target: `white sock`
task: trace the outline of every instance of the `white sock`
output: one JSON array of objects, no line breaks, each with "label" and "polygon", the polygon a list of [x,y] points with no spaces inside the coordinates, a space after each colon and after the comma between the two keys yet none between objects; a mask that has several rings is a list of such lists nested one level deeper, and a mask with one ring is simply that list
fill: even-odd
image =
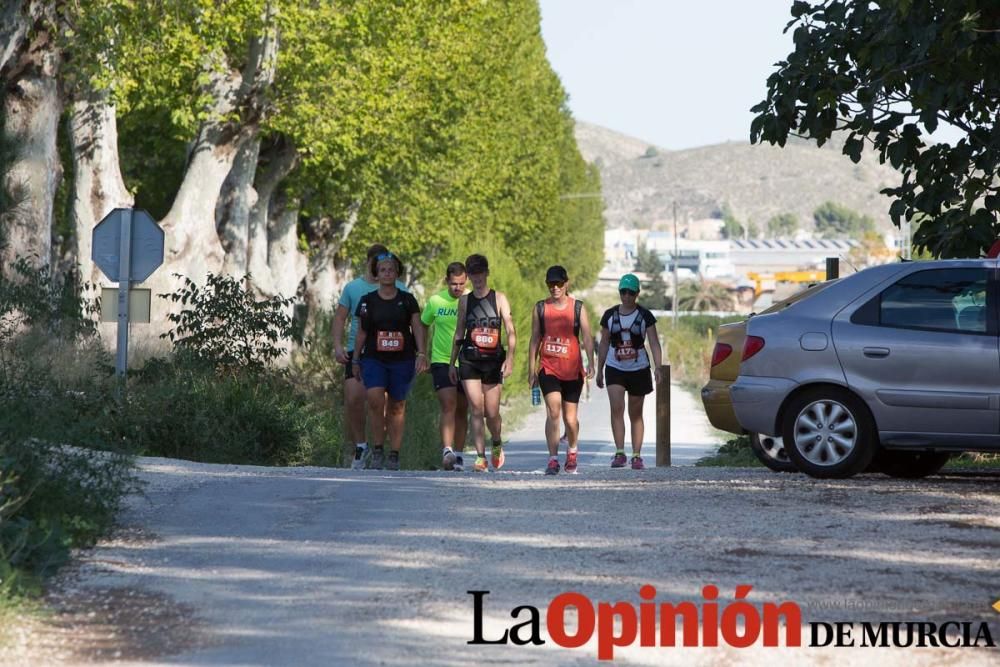
[{"label": "white sock", "polygon": [[366,450],[367,448],[367,442],[358,442],[360,443],[356,443],[356,447],[362,449],[362,451]]},{"label": "white sock", "polygon": [[550,460],[553,460],[558,461],[558,455],[552,455],[551,457],[550,455]]},{"label": "white sock", "polygon": [[572,453],[576,453],[577,451],[577,447],[569,447],[568,450],[568,452]]},{"label": "white sock", "polygon": [[446,456],[450,453],[452,453],[452,448],[450,447],[445,446],[442,450],[442,456]]}]

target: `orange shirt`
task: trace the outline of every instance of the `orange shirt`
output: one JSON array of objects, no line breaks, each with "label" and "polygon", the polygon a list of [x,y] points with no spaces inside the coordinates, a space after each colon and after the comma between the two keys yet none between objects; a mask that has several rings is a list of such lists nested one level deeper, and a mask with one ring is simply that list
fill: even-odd
[{"label": "orange shirt", "polygon": [[546,299],[544,306],[544,331],[539,346],[541,361],[540,365],[547,375],[553,376],[561,380],[570,381],[581,379],[584,375],[579,342],[574,329],[574,299],[567,296],[566,305],[561,311]]}]

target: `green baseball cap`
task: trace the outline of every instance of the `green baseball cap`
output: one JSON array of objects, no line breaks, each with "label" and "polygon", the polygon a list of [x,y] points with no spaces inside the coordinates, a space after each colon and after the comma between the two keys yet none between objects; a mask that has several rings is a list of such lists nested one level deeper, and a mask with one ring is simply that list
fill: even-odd
[{"label": "green baseball cap", "polygon": [[619,282],[618,290],[627,289],[637,292],[640,292],[640,283],[638,277],[630,273],[622,276]]}]

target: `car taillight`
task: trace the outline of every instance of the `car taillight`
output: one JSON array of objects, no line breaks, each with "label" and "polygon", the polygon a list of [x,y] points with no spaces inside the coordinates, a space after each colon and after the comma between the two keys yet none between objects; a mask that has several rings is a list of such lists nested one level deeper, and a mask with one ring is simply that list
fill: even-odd
[{"label": "car taillight", "polygon": [[732,352],[732,346],[721,342],[717,342],[714,348],[711,361],[711,366],[714,367],[722,362],[729,357]]},{"label": "car taillight", "polygon": [[763,338],[756,336],[747,336],[744,343],[741,361],[745,361],[755,355],[764,347],[765,343]]}]

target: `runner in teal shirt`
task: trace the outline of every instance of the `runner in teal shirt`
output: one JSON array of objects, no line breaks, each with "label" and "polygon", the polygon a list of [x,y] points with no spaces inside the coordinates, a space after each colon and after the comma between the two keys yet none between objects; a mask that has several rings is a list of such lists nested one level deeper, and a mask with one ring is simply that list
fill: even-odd
[{"label": "runner in teal shirt", "polygon": [[[368,268],[373,258],[388,251],[384,245],[374,244],[368,248],[362,275],[347,284],[340,295],[334,317],[332,333],[336,361],[344,365],[345,418],[348,424],[349,435],[352,440],[354,456],[352,467],[356,469],[364,468],[368,453],[365,437],[366,429],[366,391],[359,378],[354,377],[351,361],[358,325],[358,318],[355,313],[362,297],[378,288],[378,284]],[[343,343],[343,334],[348,317],[351,317],[346,349]],[[406,285],[397,279],[396,287],[406,291]]]}]

